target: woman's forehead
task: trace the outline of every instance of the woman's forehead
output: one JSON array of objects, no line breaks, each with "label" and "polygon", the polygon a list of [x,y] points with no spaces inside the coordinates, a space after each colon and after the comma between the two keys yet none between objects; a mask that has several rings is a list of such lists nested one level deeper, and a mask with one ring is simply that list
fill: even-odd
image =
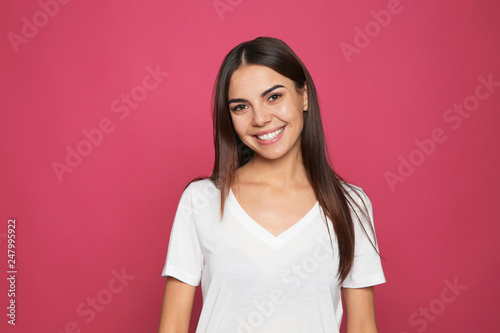
[{"label": "woman's forehead", "polygon": [[278,84],[286,86],[293,84],[291,80],[268,67],[259,65],[246,65],[236,70],[231,77],[229,87],[229,94],[254,93],[261,93],[270,87]]}]

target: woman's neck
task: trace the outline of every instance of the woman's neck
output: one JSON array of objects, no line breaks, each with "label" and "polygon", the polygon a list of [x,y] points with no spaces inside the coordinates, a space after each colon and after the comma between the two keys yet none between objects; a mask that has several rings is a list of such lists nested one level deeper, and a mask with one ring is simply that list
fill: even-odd
[{"label": "woman's neck", "polygon": [[292,188],[298,186],[303,186],[310,183],[309,182],[306,171],[302,161],[302,157],[300,153],[296,155],[288,155],[278,159],[267,159],[256,154],[247,164],[240,168],[242,172],[238,172],[241,176],[240,182],[246,182],[262,184],[263,185],[278,188]]}]

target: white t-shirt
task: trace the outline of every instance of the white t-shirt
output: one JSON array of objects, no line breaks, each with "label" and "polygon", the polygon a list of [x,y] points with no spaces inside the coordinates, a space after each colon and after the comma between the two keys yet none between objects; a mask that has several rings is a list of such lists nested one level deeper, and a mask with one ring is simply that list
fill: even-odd
[{"label": "white t-shirt", "polygon": [[[171,276],[196,287],[201,282],[203,305],[196,332],[232,333],[281,332],[291,333],[298,332],[330,333],[339,331],[342,315],[341,290],[337,279],[338,261],[338,247],[332,223],[328,217],[334,253],[319,202],[299,221],[277,237],[271,234],[246,214],[231,191],[225,202],[223,220],[220,219],[220,190],[208,179],[190,183],[181,196],[172,227],[166,260],[162,276]],[[379,257],[353,214],[355,230],[355,255],[353,267],[341,287],[358,288],[380,284],[386,282]],[[371,202],[362,189],[356,187],[367,205],[371,222],[373,218]],[[370,237],[374,239],[367,220],[356,210]],[[352,197],[361,202],[353,192]]]}]

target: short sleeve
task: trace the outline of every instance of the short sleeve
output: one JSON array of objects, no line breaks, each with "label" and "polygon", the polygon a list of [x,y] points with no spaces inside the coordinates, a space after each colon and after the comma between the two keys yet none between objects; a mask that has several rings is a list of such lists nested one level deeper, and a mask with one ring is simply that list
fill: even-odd
[{"label": "short sleeve", "polygon": [[[357,187],[358,196],[355,192],[351,195],[358,204],[362,210],[359,210],[357,206],[353,204],[351,211],[355,232],[355,252],[353,264],[351,270],[344,281],[341,287],[348,288],[361,288],[375,285],[385,283],[386,281],[378,251],[378,243],[376,244],[376,239],[375,230],[373,219],[373,211],[371,201],[362,189]],[[364,208],[363,201],[366,206],[368,217],[363,212]],[[377,245],[373,247],[372,242]]]},{"label": "short sleeve", "polygon": [[166,260],[162,274],[163,277],[171,276],[193,286],[198,286],[200,282],[202,269],[204,260],[202,251],[196,228],[192,197],[192,182],[182,194],[178,206],[174,219],[171,230]]}]

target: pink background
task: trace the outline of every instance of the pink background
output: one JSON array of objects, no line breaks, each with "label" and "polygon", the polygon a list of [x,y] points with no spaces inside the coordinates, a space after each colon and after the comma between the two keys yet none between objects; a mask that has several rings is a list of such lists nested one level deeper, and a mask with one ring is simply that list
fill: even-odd
[{"label": "pink background", "polygon": [[[281,38],[297,52],[311,72],[318,89],[327,141],[336,171],[365,190],[373,202],[376,228],[388,283],[375,288],[377,320],[380,332],[498,332],[499,254],[498,194],[500,97],[499,83],[485,87],[478,78],[500,82],[500,2],[492,0],[439,1],[421,0],[321,1],[216,0],[224,11],[217,12],[212,1],[64,1],[42,0],[51,15],[44,14],[38,1],[3,1],[0,10],[1,34],[0,145],[1,163],[0,239],[1,267],[7,276],[7,219],[17,218],[16,241],[16,327],[7,324],[8,286],[5,277],[0,284],[1,332],[157,332],[165,279],[161,277],[171,226],[181,192],[190,178],[211,173],[213,156],[210,98],[216,73],[225,54],[238,43],[263,35]],[[67,146],[87,155],[57,176],[52,163],[66,164]],[[198,291],[192,322],[192,333],[202,304]],[[129,107],[120,98],[131,92],[138,102]],[[447,109],[466,103],[462,116]],[[94,133],[95,146],[86,141],[84,130]],[[124,270],[129,279],[121,282],[113,277]],[[148,76],[148,69],[163,72],[156,80]],[[93,298],[100,300],[95,311],[86,303]],[[108,133],[96,134],[100,123]]]}]

